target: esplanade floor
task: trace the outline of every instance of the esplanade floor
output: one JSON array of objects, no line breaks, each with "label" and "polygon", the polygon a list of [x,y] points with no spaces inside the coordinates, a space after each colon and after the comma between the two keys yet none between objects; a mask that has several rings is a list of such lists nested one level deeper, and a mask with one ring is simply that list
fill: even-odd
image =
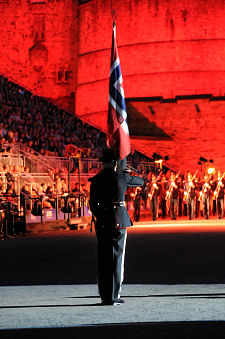
[{"label": "esplanade floor", "polygon": [[1,267],[0,290],[0,338],[82,338],[86,337],[97,338],[114,338],[118,336],[133,338],[198,338],[202,335],[206,338],[223,338],[225,333],[225,268],[224,264],[225,252],[225,221],[216,219],[206,220],[201,219],[189,221],[183,218],[176,221],[167,220],[154,222],[145,220],[138,223],[128,231],[128,237],[125,267],[125,278],[121,295],[127,303],[120,306],[101,306],[96,281],[96,236],[87,229],[82,231],[58,231],[46,230],[40,234],[35,233],[21,237],[0,242],[0,263]]}]

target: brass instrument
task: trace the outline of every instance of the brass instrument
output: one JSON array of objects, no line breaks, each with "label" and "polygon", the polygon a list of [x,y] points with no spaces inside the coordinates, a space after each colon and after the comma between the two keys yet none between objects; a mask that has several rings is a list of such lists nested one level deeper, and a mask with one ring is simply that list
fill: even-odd
[{"label": "brass instrument", "polygon": [[134,192],[130,193],[130,195],[133,199],[134,201],[137,195],[142,189],[142,188],[138,186],[137,188],[136,186]]},{"label": "brass instrument", "polygon": [[165,201],[166,200],[170,199],[171,196],[173,191],[175,181],[178,177],[180,172],[176,174],[175,178],[172,182],[169,189],[166,193]]},{"label": "brass instrument", "polygon": [[212,187],[208,184],[208,183],[207,181],[203,186],[201,191],[200,192],[198,200],[202,203],[203,197],[203,191],[204,193],[208,191],[206,190]]},{"label": "brass instrument", "polygon": [[223,179],[225,174],[223,174],[223,176],[219,179],[217,180],[219,180],[217,184],[216,188],[213,195],[213,199],[215,200],[217,198],[221,188],[221,186],[225,186],[222,184],[222,179]]},{"label": "brass instrument", "polygon": [[186,202],[187,202],[187,201],[189,197],[189,193],[190,195],[192,185],[190,183],[192,183],[196,176],[198,172],[198,169],[193,176],[192,178],[188,185],[187,190],[188,191],[184,192],[184,196],[183,201]]},{"label": "brass instrument", "polygon": [[153,184],[150,192],[148,195],[150,199],[151,200],[152,200],[156,187],[159,187],[157,185],[157,181],[159,181],[160,180],[162,175],[162,171],[161,171],[158,176],[156,180],[156,183]]}]

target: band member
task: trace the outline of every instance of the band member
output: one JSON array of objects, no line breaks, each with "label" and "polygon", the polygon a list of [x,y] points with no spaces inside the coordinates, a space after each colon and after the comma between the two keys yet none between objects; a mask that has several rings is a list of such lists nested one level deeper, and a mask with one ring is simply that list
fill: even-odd
[{"label": "band member", "polygon": [[128,211],[130,211],[131,205],[133,203],[132,194],[133,194],[132,192],[132,188],[130,187],[128,187],[126,192],[125,195],[125,202],[127,210]]},{"label": "band member", "polygon": [[225,181],[224,177],[225,173],[223,176],[222,174],[219,170],[218,172],[218,177],[215,183],[216,183],[216,187],[214,193],[214,197],[216,201],[216,209],[217,215],[219,219],[222,219],[224,215],[224,193]]},{"label": "band member", "polygon": [[188,173],[188,176],[187,181],[185,185],[185,195],[187,203],[187,212],[189,219],[190,220],[194,219],[194,210],[196,193],[195,191],[196,189],[194,180],[194,176],[192,177],[191,173]]},{"label": "band member", "polygon": [[178,197],[179,185],[176,174],[172,172],[171,175],[169,189],[169,191],[167,191],[167,200],[169,197],[170,215],[170,216],[172,220],[176,220],[177,218],[177,211]]},{"label": "band member", "polygon": [[199,182],[199,178],[197,177],[194,179],[195,183],[195,191],[196,195],[195,204],[195,217],[198,218],[200,213],[200,192],[202,188],[201,182]]},{"label": "band member", "polygon": [[184,185],[183,178],[179,176],[177,179],[178,183],[179,183],[178,200],[178,215],[180,218],[183,214],[184,210],[184,206],[183,202],[184,198]]},{"label": "band member", "polygon": [[133,205],[134,209],[134,213],[133,215],[134,221],[138,222],[140,220],[140,216],[141,200],[141,192],[142,188],[140,187],[136,187],[135,190],[136,191],[132,194],[130,195],[134,198]]},{"label": "band member", "polygon": [[208,176],[205,176],[204,181],[201,192],[200,193],[200,199],[202,199],[203,216],[205,219],[209,219],[210,203],[211,190],[210,179]]},{"label": "band member", "polygon": [[216,194],[213,193],[215,192],[217,185],[217,179],[212,177],[213,176],[211,176],[209,184],[210,184],[211,188],[212,197],[211,201],[210,210],[213,216],[215,216],[217,213],[216,195]]},{"label": "band member", "polygon": [[160,204],[162,212],[162,217],[163,219],[166,218],[167,213],[166,212],[166,193],[168,190],[168,183],[166,179],[166,176],[164,175],[162,175],[161,182],[161,186],[159,198],[160,202]]},{"label": "band member", "polygon": [[152,180],[150,186],[149,199],[150,197],[150,207],[152,216],[152,220],[155,221],[157,219],[158,215],[158,199],[160,192],[160,183],[157,182],[157,178],[155,174],[152,174]]},{"label": "band member", "polygon": [[143,180],[145,181],[143,187],[142,185],[141,196],[143,204],[145,210],[147,209],[148,197],[149,199],[148,195],[150,190],[150,186],[148,181],[147,183],[147,178]]}]

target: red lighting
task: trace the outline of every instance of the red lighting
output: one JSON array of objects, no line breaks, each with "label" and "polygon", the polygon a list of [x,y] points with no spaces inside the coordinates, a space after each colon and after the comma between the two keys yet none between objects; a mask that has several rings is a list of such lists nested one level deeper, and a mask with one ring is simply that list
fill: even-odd
[{"label": "red lighting", "polygon": [[225,221],[219,220],[204,220],[198,219],[190,221],[184,220],[186,219],[181,219],[175,222],[168,219],[164,221],[158,222],[151,222],[147,221],[139,222],[135,223],[134,226],[128,229],[128,232],[133,233],[209,233],[214,232],[216,233],[221,232],[225,232]]}]

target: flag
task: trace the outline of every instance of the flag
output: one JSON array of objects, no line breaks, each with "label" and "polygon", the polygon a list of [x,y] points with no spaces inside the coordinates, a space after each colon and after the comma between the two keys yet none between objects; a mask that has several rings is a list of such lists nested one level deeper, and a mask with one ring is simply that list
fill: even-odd
[{"label": "flag", "polygon": [[125,101],[124,92],[122,84],[122,77],[116,41],[116,28],[114,22],[113,27],[112,43],[111,56],[111,67],[110,71],[109,94],[108,121],[107,122],[107,143],[108,147],[114,150],[114,152],[118,159],[122,160],[131,152],[130,143],[129,131],[127,123],[127,117]]}]

